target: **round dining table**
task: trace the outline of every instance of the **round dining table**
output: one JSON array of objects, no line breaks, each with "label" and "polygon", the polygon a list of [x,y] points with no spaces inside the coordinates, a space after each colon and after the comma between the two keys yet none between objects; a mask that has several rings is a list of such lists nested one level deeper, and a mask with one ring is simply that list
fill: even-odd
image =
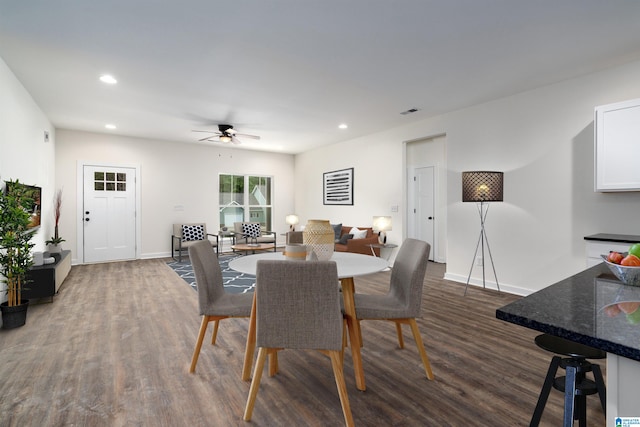
[{"label": "round dining table", "polygon": [[[356,316],[354,297],[355,289],[354,277],[375,273],[389,268],[388,261],[382,258],[366,255],[344,252],[334,252],[330,260],[336,262],[337,273],[340,280],[344,304],[345,317],[347,322],[357,389],[366,390],[364,374],[360,350],[362,345],[360,328]],[[266,252],[257,254],[239,257],[229,262],[229,267],[242,273],[255,275],[258,260],[288,260],[281,252]],[[251,368],[255,350],[256,334],[255,303],[254,299],[250,321],[242,375],[243,380],[248,381],[251,377]],[[269,374],[273,375],[277,369],[277,363],[272,364],[270,360]],[[259,288],[259,282],[255,286]]]}]

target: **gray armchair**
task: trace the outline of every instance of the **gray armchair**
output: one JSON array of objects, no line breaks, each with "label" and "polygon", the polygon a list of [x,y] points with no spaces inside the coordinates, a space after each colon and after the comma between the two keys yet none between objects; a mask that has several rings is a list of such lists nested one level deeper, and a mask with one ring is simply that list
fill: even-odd
[{"label": "gray armchair", "polygon": [[[274,250],[275,252],[276,236],[276,232],[261,230],[259,222],[235,222],[234,225],[235,243],[238,244],[263,243],[267,244],[270,243],[274,244]],[[248,229],[256,229],[260,230],[254,234]]]},{"label": "gray armchair", "polygon": [[[191,246],[199,241],[206,240],[210,242],[211,246],[215,248],[216,256],[218,253],[218,248],[219,240],[218,235],[207,233],[206,224],[202,223],[190,223],[186,224],[173,224],[173,232],[171,240],[171,255],[174,260],[181,262],[182,260],[182,250],[188,250]],[[178,259],[174,256],[178,253]],[[213,236],[213,240],[208,238]]]}]

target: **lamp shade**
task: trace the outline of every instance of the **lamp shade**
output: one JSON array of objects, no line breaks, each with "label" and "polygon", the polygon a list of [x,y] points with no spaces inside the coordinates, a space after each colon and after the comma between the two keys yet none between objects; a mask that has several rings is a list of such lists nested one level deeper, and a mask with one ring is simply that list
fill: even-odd
[{"label": "lamp shade", "polygon": [[374,232],[385,231],[391,231],[392,229],[392,217],[390,216],[374,216],[373,219],[373,227],[372,227]]},{"label": "lamp shade", "polygon": [[503,172],[487,171],[471,171],[462,173],[462,202],[499,202],[503,201]]},{"label": "lamp shade", "polygon": [[288,225],[295,225],[299,223],[299,219],[297,215],[293,214],[291,214],[286,216],[285,220]]}]

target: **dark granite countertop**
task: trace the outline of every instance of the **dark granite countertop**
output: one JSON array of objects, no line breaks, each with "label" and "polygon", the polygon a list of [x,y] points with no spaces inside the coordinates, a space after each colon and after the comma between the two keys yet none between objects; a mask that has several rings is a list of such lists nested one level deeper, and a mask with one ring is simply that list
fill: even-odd
[{"label": "dark granite countertop", "polygon": [[602,241],[609,241],[625,243],[636,243],[640,242],[640,235],[618,234],[599,233],[593,235],[585,236],[583,240]]},{"label": "dark granite countertop", "polygon": [[618,308],[623,307],[629,311],[627,306],[617,306],[619,302],[640,302],[640,287],[626,286],[616,279],[605,264],[602,263],[496,310],[496,317],[502,320],[553,335],[558,336],[640,362],[640,309],[633,315],[627,315]]}]

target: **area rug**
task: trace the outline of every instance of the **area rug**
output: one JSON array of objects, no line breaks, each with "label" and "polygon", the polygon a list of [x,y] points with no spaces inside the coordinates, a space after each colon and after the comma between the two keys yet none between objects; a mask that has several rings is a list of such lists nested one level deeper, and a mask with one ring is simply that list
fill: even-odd
[{"label": "area rug", "polygon": [[[234,254],[220,254],[218,258],[222,272],[224,286],[226,291],[230,293],[242,293],[253,292],[255,285],[255,275],[241,273],[229,268],[228,263],[234,259],[242,255]],[[182,262],[174,261],[167,263],[181,278],[195,290],[197,290],[197,285],[192,265],[189,260],[184,258]]]}]

